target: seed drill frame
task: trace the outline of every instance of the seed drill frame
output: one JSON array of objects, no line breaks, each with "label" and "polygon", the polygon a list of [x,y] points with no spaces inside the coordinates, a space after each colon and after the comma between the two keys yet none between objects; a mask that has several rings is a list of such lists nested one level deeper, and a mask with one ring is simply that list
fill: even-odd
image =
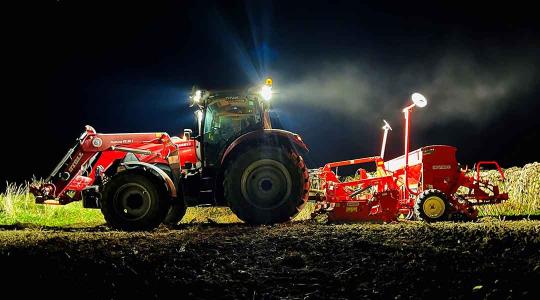
[{"label": "seed drill frame", "polygon": [[[496,161],[481,161],[477,163],[474,177],[467,175],[467,170],[462,170],[456,159],[456,147],[442,145],[431,145],[409,152],[410,115],[414,107],[424,107],[428,101],[421,95],[416,93],[412,95],[413,104],[403,109],[405,120],[404,155],[387,161],[384,160],[386,141],[390,126],[385,120],[384,132],[380,156],[367,157],[328,163],[318,169],[310,170],[311,189],[310,200],[316,202],[316,213],[327,212],[329,221],[377,221],[390,222],[402,217],[409,219],[418,219],[430,222],[446,220],[475,220],[478,216],[477,205],[496,204],[508,199],[508,194],[500,192],[497,186],[481,178],[480,171],[482,166],[494,165],[504,181],[504,174]],[[376,173],[369,174],[365,169],[359,168],[353,180],[341,180],[336,173],[338,168],[348,166],[375,164]]]}]

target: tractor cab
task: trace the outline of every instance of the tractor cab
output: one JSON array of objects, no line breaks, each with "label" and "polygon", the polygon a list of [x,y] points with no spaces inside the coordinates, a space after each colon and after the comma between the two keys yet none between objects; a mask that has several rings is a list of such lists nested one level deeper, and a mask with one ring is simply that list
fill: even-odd
[{"label": "tractor cab", "polygon": [[191,97],[192,105],[197,105],[199,109],[196,112],[199,128],[199,134],[197,139],[202,145],[203,167],[210,168],[217,166],[227,147],[235,140],[246,133],[266,129],[271,129],[271,123],[268,114],[268,104],[261,94],[249,89],[247,92],[231,91],[204,91],[196,90]]},{"label": "tractor cab", "polygon": [[203,146],[205,161],[204,166],[209,167],[215,166],[219,161],[220,157],[228,146],[237,138],[244,134],[249,132],[266,128],[270,128],[270,122],[263,103],[256,97],[250,96],[225,96],[215,95],[209,99],[202,115],[203,119],[201,122],[201,139]]}]

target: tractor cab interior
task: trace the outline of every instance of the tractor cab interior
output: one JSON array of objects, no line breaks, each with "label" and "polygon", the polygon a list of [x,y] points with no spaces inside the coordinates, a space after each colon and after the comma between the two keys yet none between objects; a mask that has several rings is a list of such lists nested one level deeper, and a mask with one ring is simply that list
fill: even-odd
[{"label": "tractor cab interior", "polygon": [[204,141],[206,158],[208,163],[212,164],[216,162],[221,151],[236,138],[243,134],[263,127],[261,114],[258,104],[252,100],[244,98],[222,98],[211,103],[207,106],[204,121],[203,139]]}]

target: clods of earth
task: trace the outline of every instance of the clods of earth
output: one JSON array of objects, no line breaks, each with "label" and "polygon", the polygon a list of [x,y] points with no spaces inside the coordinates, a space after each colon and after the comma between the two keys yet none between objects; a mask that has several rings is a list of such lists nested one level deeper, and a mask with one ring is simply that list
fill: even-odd
[{"label": "clods of earth", "polygon": [[243,224],[185,224],[173,229],[161,228],[151,232],[121,232],[111,230],[104,226],[89,228],[29,228],[10,226],[0,229],[0,284],[22,297],[36,293],[42,296],[105,299],[199,298],[210,299],[343,299],[415,299],[420,298],[441,299],[452,298],[504,299],[537,298],[540,294],[540,221],[511,221],[483,220],[475,223],[446,223],[426,224],[418,222],[400,222],[393,224],[322,224],[312,221],[296,222],[271,226],[251,226]]}]

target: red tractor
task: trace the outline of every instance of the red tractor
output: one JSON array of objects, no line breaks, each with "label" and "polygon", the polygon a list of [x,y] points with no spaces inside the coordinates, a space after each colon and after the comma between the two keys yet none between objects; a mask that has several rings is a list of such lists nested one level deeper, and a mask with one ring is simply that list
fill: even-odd
[{"label": "red tractor", "polygon": [[[451,146],[437,145],[428,146],[409,152],[410,113],[414,107],[424,107],[428,101],[420,94],[416,93],[412,95],[413,104],[402,110],[405,115],[405,138],[404,155],[385,162],[384,157],[387,136],[390,126],[385,122],[381,154],[378,156],[328,163],[324,167],[311,171],[311,184],[310,199],[317,201],[316,212],[327,212],[330,221],[393,221],[402,216],[408,219],[414,218],[430,222],[446,220],[475,220],[479,211],[474,207],[478,205],[499,203],[508,199],[508,193],[500,193],[499,188],[480,177],[480,167],[484,165],[495,165],[504,181],[504,176],[497,162],[480,162],[476,164],[476,175],[472,177],[466,175],[467,170],[462,170],[456,159],[456,148]],[[372,164],[372,169],[376,171],[371,176],[365,169],[359,168],[352,180],[341,180],[337,174],[340,167]]]},{"label": "red tractor", "polygon": [[197,107],[198,134],[193,137],[191,129],[185,129],[182,137],[170,136],[165,132],[100,134],[89,125],[42,185],[30,187],[37,203],[62,205],[81,200],[85,208],[100,208],[108,224],[115,228],[125,230],[147,230],[157,227],[160,223],[175,224],[184,216],[187,206],[208,205],[229,206],[240,219],[252,224],[266,224],[284,222],[292,219],[303,207],[307,199],[309,187],[308,173],[301,154],[308,149],[298,134],[272,128],[268,112],[270,99],[272,95],[272,82],[269,78],[263,86],[250,89],[244,92],[233,91],[215,92],[195,90],[190,97],[193,106]]}]

